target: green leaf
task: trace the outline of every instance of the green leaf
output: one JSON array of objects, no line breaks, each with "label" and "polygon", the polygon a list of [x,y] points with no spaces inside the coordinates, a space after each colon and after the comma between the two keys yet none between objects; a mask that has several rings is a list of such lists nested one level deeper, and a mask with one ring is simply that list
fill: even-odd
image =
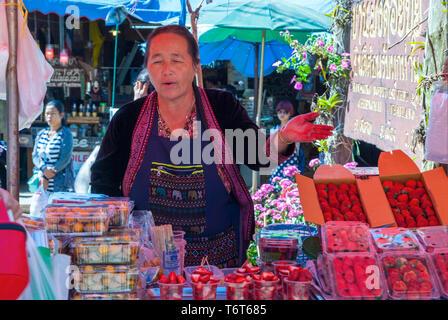
[{"label": "green leaf", "polygon": [[309,258],[313,259],[317,259],[317,257],[322,251],[320,238],[316,236],[306,238],[303,242],[302,247],[303,254],[304,252]]}]

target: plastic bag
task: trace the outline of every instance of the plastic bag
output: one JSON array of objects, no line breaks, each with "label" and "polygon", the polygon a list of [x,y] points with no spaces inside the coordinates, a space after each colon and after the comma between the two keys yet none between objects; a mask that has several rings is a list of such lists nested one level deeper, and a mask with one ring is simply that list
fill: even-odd
[{"label": "plastic bag", "polygon": [[89,156],[88,158],[81,167],[77,175],[75,180],[74,187],[76,193],[89,193],[90,191],[90,181],[91,175],[90,177],[91,168],[96,159],[98,153],[100,148],[100,146],[96,146]]},{"label": "plastic bag", "polygon": [[425,144],[425,156],[426,160],[442,163],[448,163],[448,131],[446,127],[448,123],[448,88],[446,82],[439,82],[435,84],[436,88],[433,95],[430,108],[430,112]]},{"label": "plastic bag", "polygon": [[150,238],[151,233],[151,229],[155,224],[151,211],[143,210],[134,210],[131,215],[129,221],[129,228],[135,232],[138,236],[141,243],[148,248],[153,248],[150,244],[151,236]]},{"label": "plastic bag", "polygon": [[[31,34],[26,24],[20,10],[19,9],[18,16],[17,73],[18,80],[19,102],[19,130],[30,127],[36,118],[42,113],[43,107],[43,102],[47,90],[46,83],[50,80],[54,70],[45,58]],[[0,99],[6,100],[6,77],[2,76],[6,74],[6,69],[9,55],[8,32],[5,1],[0,1],[0,76]]]},{"label": "plastic bag", "polygon": [[56,255],[52,257],[48,248],[40,247],[36,246],[35,242],[28,234],[27,241],[28,262],[30,270],[30,281],[27,287],[18,300],[68,300],[68,275],[66,272],[70,265],[70,257],[66,255]]},{"label": "plastic bag", "polygon": [[39,187],[39,174],[38,172],[34,172],[31,178],[27,181],[29,192],[33,193],[36,192]]},{"label": "plastic bag", "polygon": [[45,191],[42,185],[40,185],[36,192],[33,194],[30,205],[30,215],[33,217],[37,217],[42,218],[44,214],[44,209],[47,205],[48,204],[49,192]]}]

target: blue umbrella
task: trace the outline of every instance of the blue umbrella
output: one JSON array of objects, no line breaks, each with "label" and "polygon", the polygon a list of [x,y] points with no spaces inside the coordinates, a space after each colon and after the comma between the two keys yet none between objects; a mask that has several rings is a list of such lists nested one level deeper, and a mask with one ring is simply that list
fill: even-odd
[{"label": "blue umbrella", "polygon": [[[201,60],[201,64],[208,64],[216,60],[230,60],[237,71],[251,78],[255,77],[255,73],[254,69],[256,57],[255,56],[256,49],[255,48],[256,43],[251,42],[241,41],[231,37],[229,37],[224,40],[217,42],[199,43],[199,47]],[[266,75],[272,73],[276,68],[271,65],[282,58],[291,55],[291,48],[285,44],[274,40],[266,42],[265,49],[263,72]],[[259,60],[261,54],[259,52]]]}]

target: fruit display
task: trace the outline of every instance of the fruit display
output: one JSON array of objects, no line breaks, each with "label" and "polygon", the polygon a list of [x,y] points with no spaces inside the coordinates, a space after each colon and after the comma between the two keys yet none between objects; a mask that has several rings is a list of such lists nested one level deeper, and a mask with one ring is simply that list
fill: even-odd
[{"label": "fruit display", "polygon": [[137,268],[130,266],[115,266],[111,265],[105,266],[95,266],[87,265],[85,266],[79,266],[74,276],[77,291],[81,293],[109,293],[128,292],[135,291],[138,274]]},{"label": "fruit display", "polygon": [[122,264],[133,265],[135,264],[139,248],[139,244],[136,237],[131,234],[120,234],[122,235],[97,237],[78,237],[73,240],[71,246],[73,253],[73,257],[74,263],[79,265],[94,264]]},{"label": "fruit display", "polygon": [[34,230],[40,230],[45,229],[45,224],[43,219],[41,218],[34,217],[30,216],[28,217],[22,216],[20,220],[20,221],[25,228],[30,232],[31,232]]},{"label": "fruit display", "polygon": [[178,275],[173,271],[167,276],[161,274],[158,282],[160,290],[160,300],[182,300],[183,294],[183,289],[185,285],[186,279],[182,275]]},{"label": "fruit display", "polygon": [[325,221],[358,221],[367,223],[367,217],[361,204],[357,187],[355,183],[342,183],[338,186],[333,183],[325,184],[317,183],[316,188],[319,203],[323,213]]},{"label": "fruit display", "polygon": [[220,284],[223,281],[224,277],[224,275],[222,271],[218,267],[211,265],[205,265],[203,266],[185,267],[184,270],[187,283],[191,284],[193,275],[197,274],[200,276],[207,276],[207,275],[215,279],[219,280]]},{"label": "fruit display", "polygon": [[280,278],[271,272],[263,272],[260,274],[251,274],[253,281],[253,298],[256,300],[274,300],[278,291],[281,287]]},{"label": "fruit display", "polygon": [[386,297],[383,278],[381,274],[379,265],[374,254],[364,253],[348,253],[344,254],[334,254],[327,257],[328,260],[332,286],[333,298],[338,299],[348,299],[365,300],[384,299]]},{"label": "fruit display", "polygon": [[283,296],[283,293],[286,293],[286,285],[283,279],[289,275],[289,266],[299,266],[299,265],[296,261],[280,260],[281,261],[277,261],[273,262],[274,274],[279,277],[280,281],[282,285],[278,291],[279,296]]},{"label": "fruit display", "polygon": [[124,226],[128,224],[130,215],[134,207],[134,202],[129,199],[131,198],[125,197],[112,197],[110,198],[91,200],[90,203],[105,204],[109,205],[112,208],[113,212],[110,219],[110,226]]},{"label": "fruit display", "polygon": [[94,204],[89,205],[85,204],[53,204],[47,206],[45,209],[45,222],[47,232],[56,235],[61,235],[84,236],[88,235],[92,236],[101,235],[108,231],[110,214],[110,209],[108,205]]},{"label": "fruit display", "polygon": [[411,252],[400,252],[396,253],[386,253],[382,255],[381,260],[388,286],[389,296],[393,299],[408,299],[412,300],[421,299],[437,299],[439,296],[438,290],[435,285],[434,278],[429,268],[429,264],[427,258],[422,254]]},{"label": "fruit display", "polygon": [[227,300],[250,300],[250,285],[252,281],[252,277],[239,274],[232,273],[225,276],[224,283],[226,287],[226,294]]},{"label": "fruit display", "polygon": [[92,294],[88,294],[74,293],[72,299],[73,300],[137,300],[137,294],[135,293],[114,293]]},{"label": "fruit display", "polygon": [[292,266],[288,266],[288,276],[283,279],[284,285],[284,291],[283,300],[309,300],[309,295],[311,283],[313,279],[311,272],[304,268],[300,267]]},{"label": "fruit display", "polygon": [[426,191],[423,183],[417,180],[409,179],[404,184],[400,182],[384,181],[381,183],[393,212],[396,222],[399,227],[412,228],[432,226],[437,226],[441,224],[437,216],[431,199]]},{"label": "fruit display", "polygon": [[216,300],[216,295],[217,287],[221,280],[213,277],[213,272],[208,270],[203,267],[198,267],[191,275],[191,281],[193,300]]},{"label": "fruit display", "polygon": [[446,249],[433,254],[431,255],[432,259],[435,270],[436,276],[439,286],[441,295],[445,298],[448,298],[448,249]]},{"label": "fruit display", "polygon": [[261,270],[261,268],[257,266],[254,266],[249,262],[244,264],[243,265],[242,267],[237,269],[236,272],[236,273],[244,275],[249,275],[259,273]]},{"label": "fruit display", "polygon": [[420,228],[416,230],[416,234],[422,245],[426,252],[432,252],[438,249],[444,249],[448,248],[448,226],[434,226],[432,227],[426,227]]},{"label": "fruit display", "polygon": [[331,221],[326,223],[324,227],[321,230],[322,245],[324,253],[354,252],[368,252],[372,251],[368,224],[350,221],[344,222]]},{"label": "fruit display", "polygon": [[414,233],[408,229],[404,228],[379,228],[375,229],[371,229],[370,232],[372,236],[374,245],[379,253],[387,251],[412,250],[419,251],[420,247],[419,243]]}]

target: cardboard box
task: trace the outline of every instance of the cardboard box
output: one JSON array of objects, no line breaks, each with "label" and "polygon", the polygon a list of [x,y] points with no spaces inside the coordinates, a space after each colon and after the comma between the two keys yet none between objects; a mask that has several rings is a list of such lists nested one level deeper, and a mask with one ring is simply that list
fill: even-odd
[{"label": "cardboard box", "polygon": [[326,184],[331,182],[337,185],[344,183],[355,183],[357,186],[362,206],[370,226],[372,228],[395,225],[395,220],[386,196],[383,190],[379,176],[370,176],[365,179],[356,179],[352,173],[341,165],[327,166],[329,165],[322,165],[316,171],[313,179],[297,174],[296,178],[305,220],[318,225],[325,225],[325,220],[319,203],[315,184],[319,183]]},{"label": "cardboard box", "polygon": [[404,183],[409,179],[413,179],[422,181],[428,194],[430,197],[434,207],[434,209],[439,220],[442,225],[448,225],[448,178],[443,168],[441,167],[429,171],[421,172],[416,164],[402,150],[394,150],[390,152],[382,152],[379,157],[378,164],[381,182],[387,180]]}]

